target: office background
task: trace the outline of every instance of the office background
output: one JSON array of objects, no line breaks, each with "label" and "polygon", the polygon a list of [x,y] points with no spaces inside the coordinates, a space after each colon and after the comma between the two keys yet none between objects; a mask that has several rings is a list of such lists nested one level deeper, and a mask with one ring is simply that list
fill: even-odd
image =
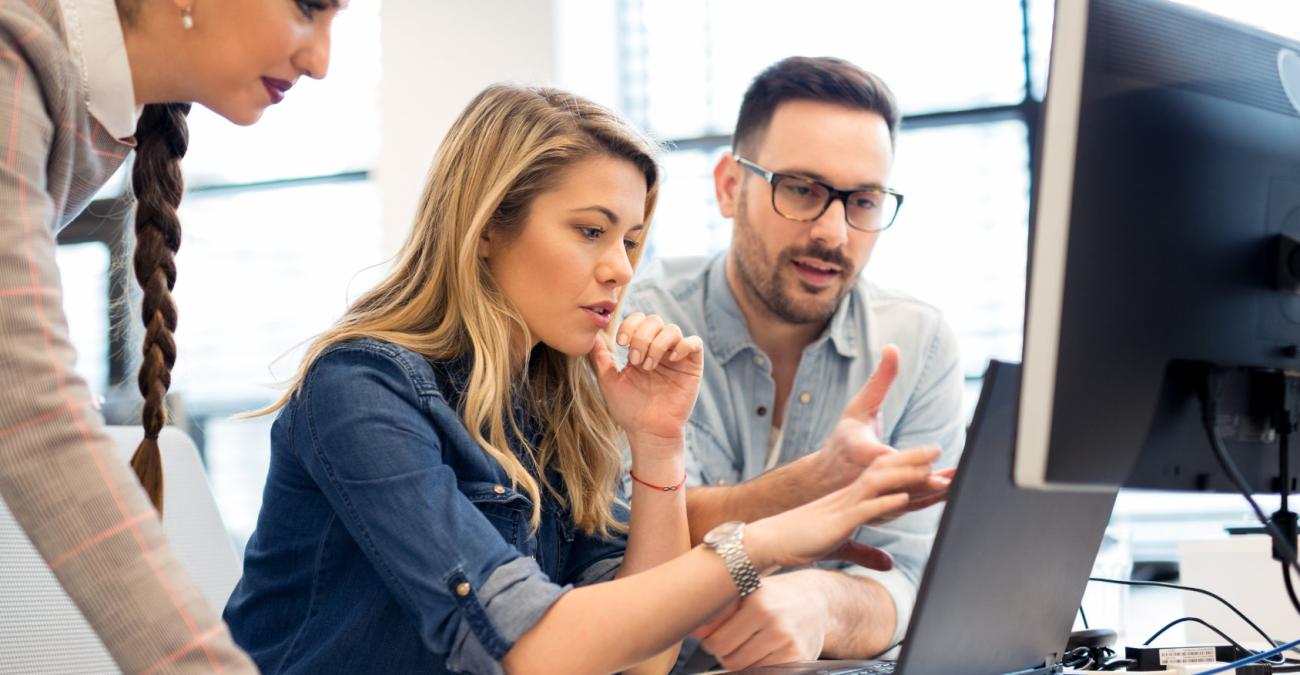
[{"label": "office background", "polygon": [[[298,364],[304,342],[330,324],[359,293],[378,280],[405,235],[433,153],[453,118],[481,87],[498,80],[562,86],[611,106],[666,143],[664,187],[648,251],[649,256],[708,254],[726,247],[731,231],[714,206],[710,169],[725,148],[743,90],[761,67],[789,54],[840,55],[879,73],[893,86],[904,112],[893,185],[908,197],[898,222],[881,240],[865,274],[940,306],[960,336],[970,407],[988,358],[1018,360],[1021,344],[1032,146],[1044,83],[1053,9],[1050,0],[483,0],[471,3],[413,0],[355,0],[336,23],[332,69],[324,82],[304,81],[257,126],[241,130],[197,107],[191,117],[191,150],[184,163],[189,191],[180,212],[186,235],[178,258],[179,358],[172,389],[177,419],[199,442],[225,522],[240,550],[254,526],[268,459],[270,419],[234,420],[230,416],[269,404]],[[119,301],[127,268],[112,263],[127,212],[120,197],[126,183],[116,179],[63,239],[60,255],[68,311],[81,371],[106,402],[106,417],[124,424],[134,412],[135,325]],[[1138,559],[1170,559],[1175,539],[1216,534],[1223,523],[1248,520],[1239,496],[1124,494],[1112,529]],[[1189,4],[1300,38],[1300,6],[1292,0],[1184,0]]]}]

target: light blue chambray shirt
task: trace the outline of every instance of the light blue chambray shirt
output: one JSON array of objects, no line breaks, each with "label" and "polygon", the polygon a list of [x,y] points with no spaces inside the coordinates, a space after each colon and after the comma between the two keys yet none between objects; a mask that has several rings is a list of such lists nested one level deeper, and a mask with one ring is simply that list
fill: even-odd
[{"label": "light blue chambray shirt", "polygon": [[[860,279],[839,305],[826,331],[804,350],[785,411],[779,464],[791,461],[820,448],[836,425],[848,401],[870,377],[884,345],[897,344],[901,354],[900,371],[882,407],[882,439],[895,448],[937,445],[943,450],[935,468],[955,466],[964,443],[963,380],[955,335],[934,306]],[[709,257],[658,259],[640,272],[623,305],[623,316],[636,312],[659,315],[667,322],[678,324],[686,335],[701,335],[705,346],[704,373],[699,397],[686,429],[687,486],[727,485],[751,479],[763,473],[768,453],[775,388],[769,359],[754,342],[725,276],[726,252]],[[836,565],[849,573],[875,579],[892,595],[897,611],[897,627],[891,645],[903,638],[942,508],[938,505],[880,526],[861,527],[855,537],[860,541],[887,550],[895,558],[895,569],[883,573],[854,566]]]}]

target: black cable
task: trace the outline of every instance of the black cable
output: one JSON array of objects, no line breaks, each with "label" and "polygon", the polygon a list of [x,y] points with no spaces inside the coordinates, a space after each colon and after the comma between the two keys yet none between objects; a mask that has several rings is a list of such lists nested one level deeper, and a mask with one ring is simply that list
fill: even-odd
[{"label": "black cable", "polygon": [[[1288,513],[1288,499],[1291,488],[1291,481],[1289,463],[1289,428],[1284,424],[1280,434],[1279,449],[1280,492],[1281,496],[1280,509],[1274,516],[1281,522],[1285,522],[1287,527],[1292,530],[1291,536],[1287,537],[1288,541],[1294,541],[1295,520],[1293,515],[1287,518],[1281,516]],[[1289,598],[1296,610],[1300,613],[1300,600],[1297,596],[1291,580],[1290,570],[1286,562],[1282,560],[1282,572],[1284,584]]]},{"label": "black cable", "polygon": [[[1296,611],[1300,614],[1300,601],[1293,589],[1290,579],[1289,569],[1293,567],[1300,574],[1300,563],[1297,563],[1296,552],[1273,522],[1267,519],[1245,486],[1244,480],[1238,475],[1234,475],[1233,479],[1269,534],[1273,537],[1279,548],[1288,559],[1281,562],[1284,581],[1288,591],[1288,597]],[[1231,464],[1222,445],[1222,441],[1211,431],[1211,443],[1221,466],[1231,475],[1235,473],[1235,466]]]},{"label": "black cable", "polygon": [[1290,482],[1289,459],[1289,430],[1285,426],[1280,434],[1279,446],[1280,452],[1280,493],[1281,497],[1280,512],[1284,513],[1288,511],[1288,498],[1291,487]]},{"label": "black cable", "polygon": [[1297,598],[1297,594],[1294,588],[1291,578],[1290,570],[1286,562],[1282,562],[1281,567],[1283,578],[1285,588],[1290,599],[1293,604],[1300,612],[1300,598]]},{"label": "black cable", "polygon": [[1149,645],[1165,632],[1171,628],[1181,623],[1188,622],[1192,622],[1197,623],[1209,629],[1233,646],[1243,651],[1247,652],[1254,651],[1247,649],[1216,627],[1197,617],[1186,616],[1175,620],[1167,624],[1158,630],[1143,642],[1143,646]]},{"label": "black cable", "polygon": [[[1270,521],[1254,499],[1246,481],[1230,458],[1216,429],[1218,389],[1218,372],[1211,369],[1207,374],[1202,395],[1202,412],[1203,424],[1215,456],[1220,466],[1246,500],[1267,532],[1272,536],[1290,565],[1300,572],[1300,568],[1295,549],[1274,523]],[[1294,602],[1295,598],[1291,598],[1296,609],[1300,613],[1300,602]]]},{"label": "black cable", "polygon": [[1090,629],[1090,628],[1086,613],[1085,614],[1084,610],[1081,604],[1078,611],[1081,617],[1084,628],[1086,630]]},{"label": "black cable", "polygon": [[[1165,632],[1169,629],[1181,623],[1188,622],[1195,622],[1209,629],[1237,649],[1243,654],[1257,654],[1259,650],[1248,649],[1227,635],[1218,628],[1199,618],[1189,616],[1178,619],[1167,624],[1156,632],[1142,644],[1145,646],[1149,645]],[[1281,660],[1276,662],[1264,661],[1272,665],[1280,665],[1286,662],[1285,656],[1280,656]]]},{"label": "black cable", "polygon": [[1122,668],[1126,669],[1132,666],[1137,665],[1137,661],[1133,659],[1118,659],[1107,662],[1101,669],[1105,671],[1113,671]]},{"label": "black cable", "polygon": [[1063,654],[1060,660],[1062,666],[1071,670],[1091,671],[1102,670],[1113,670],[1130,664],[1129,659],[1116,659],[1116,653],[1108,647],[1095,647],[1084,645],[1075,648]]},{"label": "black cable", "polygon": [[1089,577],[1090,581],[1132,586],[1142,586],[1170,588],[1185,591],[1199,593],[1210,597],[1218,601],[1227,607],[1266,640],[1268,644],[1275,645],[1279,643],[1271,638],[1268,634],[1231,603],[1217,594],[1207,590],[1193,587],[1163,582],[1122,580],[1100,577]]},{"label": "black cable", "polygon": [[1086,670],[1094,663],[1090,650],[1086,647],[1078,647],[1066,653],[1062,659],[1062,665],[1067,668],[1074,670]]}]

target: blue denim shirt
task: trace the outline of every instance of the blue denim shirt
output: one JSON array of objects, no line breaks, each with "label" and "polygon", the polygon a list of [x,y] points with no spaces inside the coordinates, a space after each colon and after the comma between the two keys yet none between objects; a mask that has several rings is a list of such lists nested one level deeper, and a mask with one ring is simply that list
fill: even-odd
[{"label": "blue denim shirt", "polygon": [[[271,462],[261,511],[246,553],[244,573],[223,614],[235,639],[266,673],[503,673],[499,660],[569,587],[612,578],[622,560],[626,538],[599,539],[575,530],[571,516],[549,495],[543,500],[541,524],[535,535],[530,528],[531,501],[512,488],[503,470],[471,438],[456,412],[468,374],[468,360],[433,363],[417,354],[385,342],[361,339],[332,346],[310,369],[300,391],[280,413],[272,428]],[[536,441],[542,430],[516,410],[523,431]],[[620,506],[616,514],[626,523],[628,512]]]},{"label": "blue denim shirt", "polygon": [[[825,332],[804,350],[785,411],[779,464],[787,463],[821,447],[833,430],[849,400],[871,376],[884,345],[896,344],[902,353],[899,373],[882,409],[882,438],[896,448],[937,445],[943,452],[935,467],[955,466],[964,443],[963,382],[955,335],[935,307],[860,278],[839,305]],[[679,325],[685,334],[700,334],[707,348],[700,394],[686,429],[687,486],[732,484],[754,478],[765,471],[775,391],[770,360],[755,343],[727,281],[725,251],[711,258],[659,259],[642,270],[623,305],[623,313],[645,312]],[[897,565],[887,573],[835,564],[849,573],[874,578],[892,595],[896,608],[895,644],[905,632],[942,508],[933,507],[880,526],[859,528],[856,539],[891,552]],[[694,648],[689,642],[683,649],[684,656]]]}]

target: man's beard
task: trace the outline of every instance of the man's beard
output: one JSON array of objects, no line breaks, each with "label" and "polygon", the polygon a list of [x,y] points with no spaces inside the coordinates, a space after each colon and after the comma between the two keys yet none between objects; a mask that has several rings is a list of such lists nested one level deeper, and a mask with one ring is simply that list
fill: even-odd
[{"label": "man's beard", "polygon": [[[738,277],[751,296],[759,300],[770,313],[785,322],[795,324],[825,323],[833,316],[841,300],[851,287],[847,280],[854,278],[857,270],[840,249],[827,249],[814,241],[807,247],[789,247],[779,252],[774,265],[768,258],[763,243],[753,232],[748,223],[745,201],[742,195],[735,216],[734,254]],[[804,256],[838,266],[842,280],[839,289],[804,287],[816,297],[799,299],[792,297],[783,282],[782,271],[790,267],[792,259]]]}]

